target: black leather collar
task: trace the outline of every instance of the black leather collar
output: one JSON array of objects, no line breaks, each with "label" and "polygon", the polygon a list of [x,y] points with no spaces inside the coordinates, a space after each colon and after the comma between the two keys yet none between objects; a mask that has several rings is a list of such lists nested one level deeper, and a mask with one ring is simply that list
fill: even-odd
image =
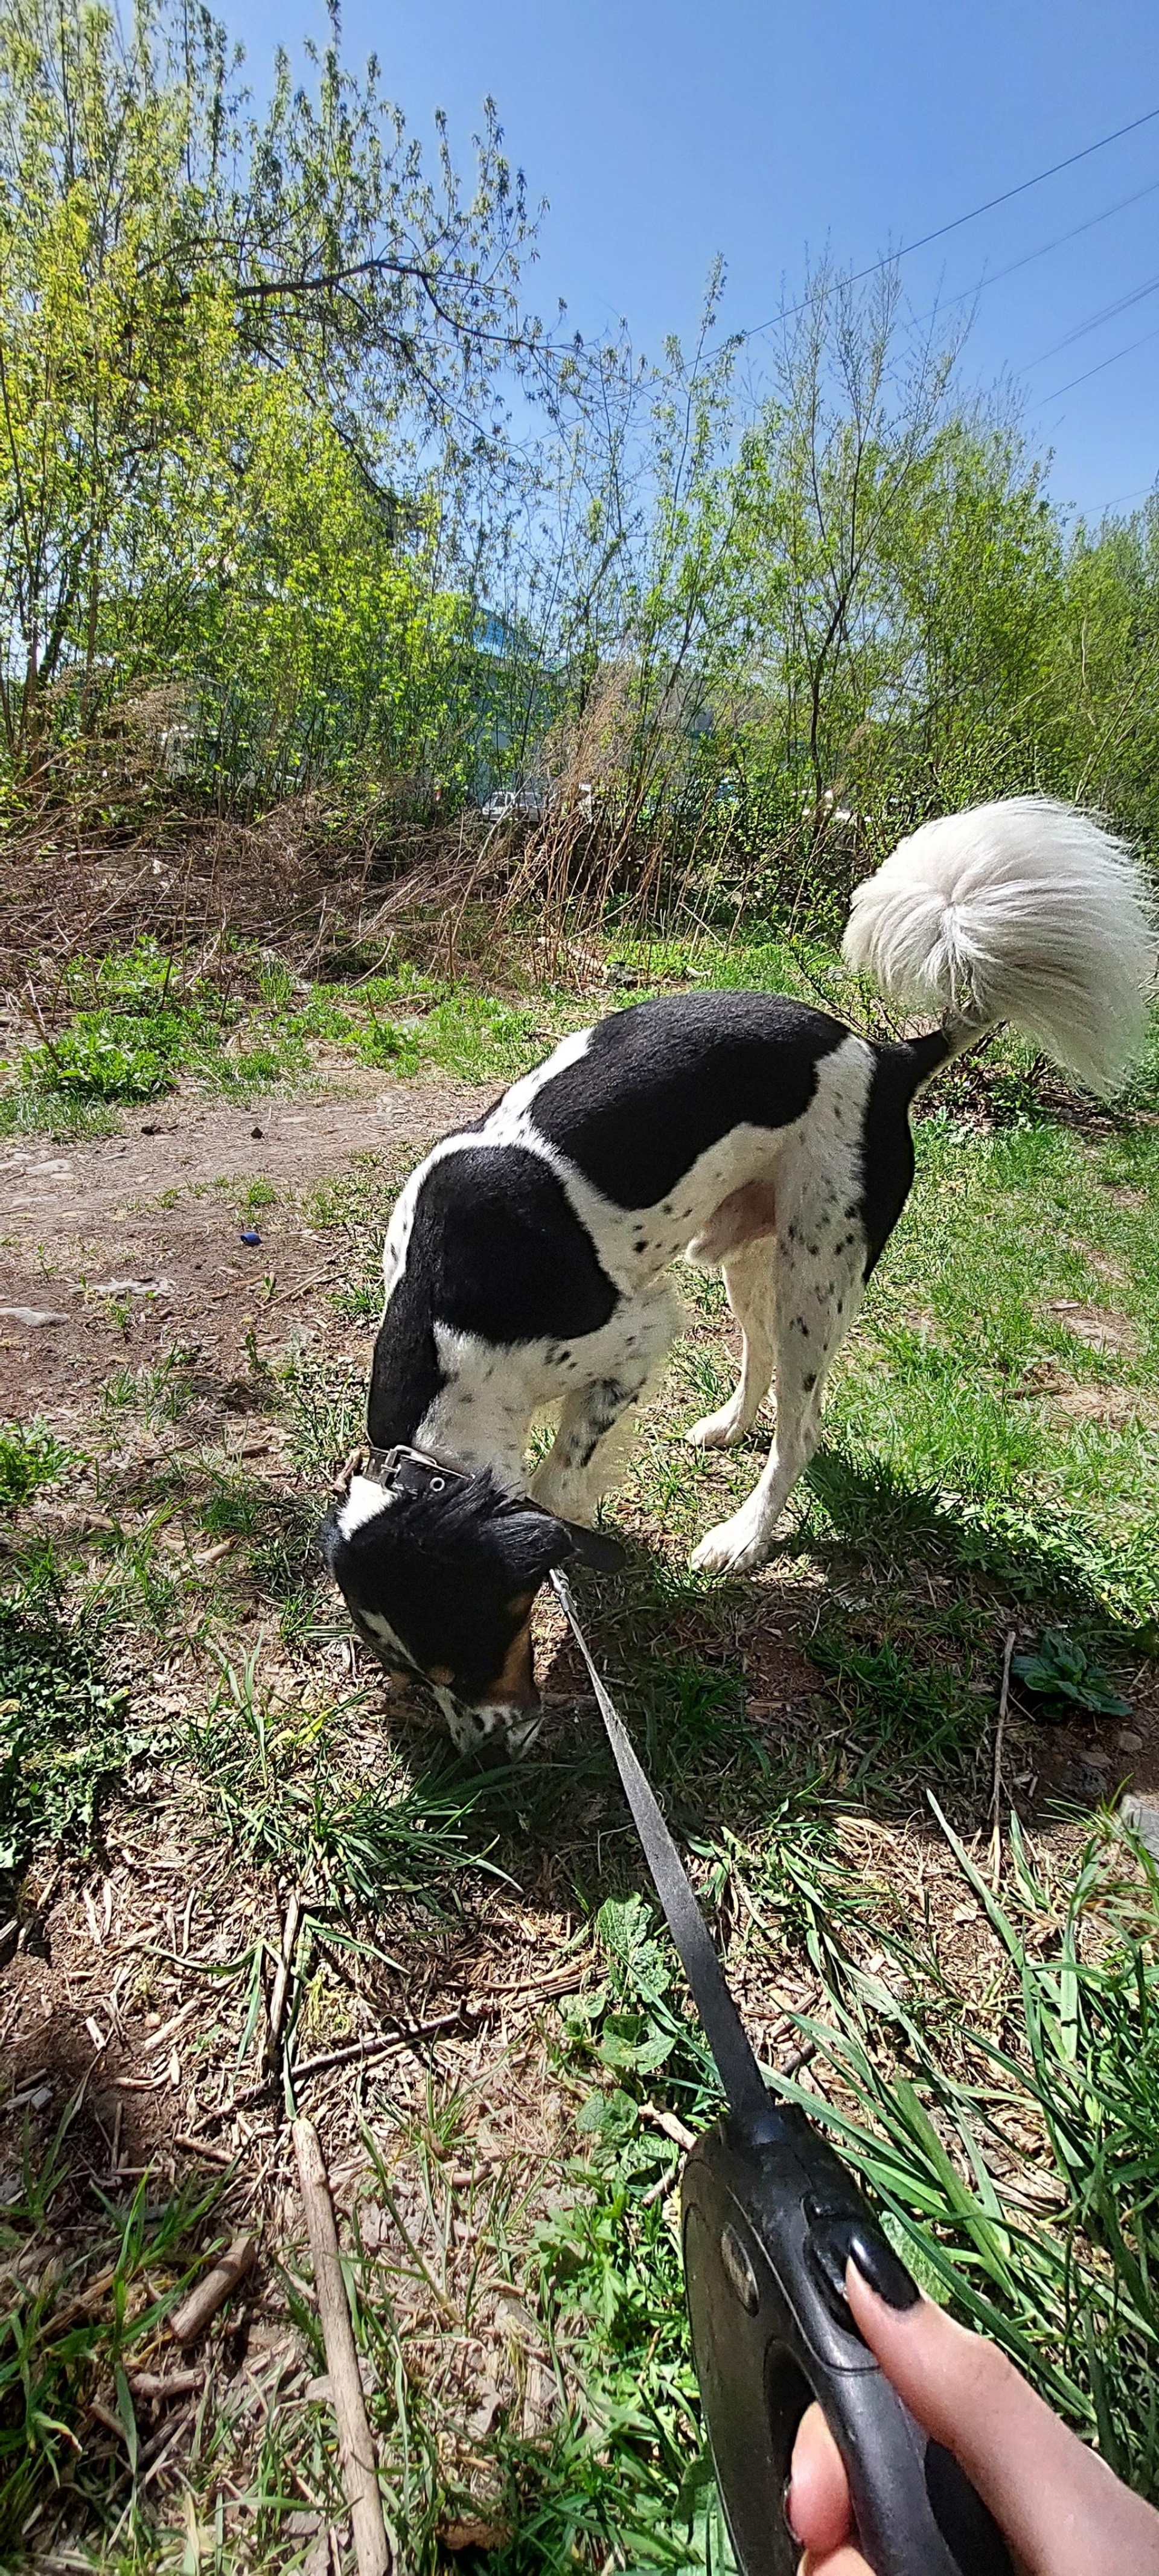
[{"label": "black leather collar", "polygon": [[385,1487],[419,1498],[470,1481],[470,1471],[453,1467],[405,1444],[397,1444],[386,1450],[368,1447],[361,1453],[372,1468],[375,1479]]}]

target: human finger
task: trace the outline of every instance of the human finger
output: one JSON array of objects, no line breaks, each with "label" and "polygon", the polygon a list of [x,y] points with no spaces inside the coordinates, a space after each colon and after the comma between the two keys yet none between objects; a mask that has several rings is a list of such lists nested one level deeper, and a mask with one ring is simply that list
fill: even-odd
[{"label": "human finger", "polygon": [[816,2402],[804,2414],[795,2439],[785,2510],[792,2531],[812,2555],[812,2563],[832,2555],[849,2537],[852,2525],[849,2492],[845,2468],[827,2420]]},{"label": "human finger", "polygon": [[846,2293],[856,2323],[897,2391],[924,2429],[954,2454],[1031,2576],[1119,2576],[1129,2566],[1133,2576],[1159,2576],[1159,2515],[1122,2485],[1102,2460],[1062,2423],[997,2346],[959,2326],[931,2301],[916,2295],[906,2307],[890,2305],[849,2260]]}]

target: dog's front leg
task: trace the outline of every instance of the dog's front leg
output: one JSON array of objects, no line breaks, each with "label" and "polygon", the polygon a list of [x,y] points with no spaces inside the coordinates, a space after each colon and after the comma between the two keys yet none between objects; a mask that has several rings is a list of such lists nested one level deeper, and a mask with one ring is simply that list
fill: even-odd
[{"label": "dog's front leg", "polygon": [[778,1406],[778,1432],[760,1480],[739,1510],[726,1522],[709,1531],[693,1552],[691,1564],[696,1571],[742,1572],[762,1565],[771,1552],[778,1522],[792,1489],[816,1447],[820,1418],[786,1425],[783,1401]]},{"label": "dog's front leg", "polygon": [[594,1520],[599,1500],[616,1480],[631,1426],[627,1418],[640,1399],[681,1324],[681,1307],[668,1282],[661,1281],[625,1303],[611,1329],[600,1335],[589,1357],[590,1378],[565,1396],[553,1447],[536,1474],[532,1488],[535,1498],[563,1517],[587,1524]]},{"label": "dog's front leg", "polygon": [[530,1489],[535,1500],[559,1516],[583,1524],[592,1523],[605,1481],[608,1450],[616,1444],[609,1438],[642,1391],[643,1379],[631,1384],[610,1376],[579,1391],[565,1400],[552,1448],[536,1472]]}]

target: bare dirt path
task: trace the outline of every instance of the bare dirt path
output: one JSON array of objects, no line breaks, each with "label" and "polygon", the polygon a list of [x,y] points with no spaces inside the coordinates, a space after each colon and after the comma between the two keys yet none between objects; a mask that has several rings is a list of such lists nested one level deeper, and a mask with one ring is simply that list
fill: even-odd
[{"label": "bare dirt path", "polygon": [[[309,1223],[308,1192],[348,1172],[356,1158],[374,1158],[391,1186],[439,1135],[478,1116],[494,1093],[468,1084],[417,1080],[392,1084],[375,1074],[299,1100],[209,1104],[192,1092],[126,1113],[123,1134],[70,1145],[33,1137],[0,1149],[0,1412],[18,1420],[39,1413],[60,1430],[78,1421],[97,1386],[119,1362],[141,1366],[162,1343],[196,1344],[207,1365],[229,1373],[246,1338],[267,1312],[283,1310],[321,1267],[317,1234]],[[251,1211],[261,1244],[249,1248],[240,1241],[248,1194],[274,1195]],[[338,1279],[332,1244],[324,1265]]]}]

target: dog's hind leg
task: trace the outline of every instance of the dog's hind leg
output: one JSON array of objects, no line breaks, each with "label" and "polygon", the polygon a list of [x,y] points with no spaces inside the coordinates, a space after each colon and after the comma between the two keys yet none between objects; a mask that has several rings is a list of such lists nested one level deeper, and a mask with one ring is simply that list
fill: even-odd
[{"label": "dog's hind leg", "polygon": [[775,1314],[774,1245],[765,1237],[737,1249],[722,1266],[730,1308],[740,1326],[743,1339],[740,1380],[734,1394],[722,1408],[692,1425],[685,1436],[691,1445],[700,1449],[732,1446],[750,1428],[769,1389],[775,1358]]},{"label": "dog's hind leg", "polygon": [[757,1486],[730,1520],[707,1533],[693,1554],[692,1563],[697,1570],[740,1571],[760,1565],[770,1553],[778,1521],[793,1487],[814,1452],[820,1434],[822,1389],[828,1370],[856,1316],[861,1299],[866,1253],[865,1230],[855,1215],[839,1216],[833,1197],[815,1186],[799,1199],[778,1246],[775,1276],[775,1323],[777,1432],[767,1463]]}]

